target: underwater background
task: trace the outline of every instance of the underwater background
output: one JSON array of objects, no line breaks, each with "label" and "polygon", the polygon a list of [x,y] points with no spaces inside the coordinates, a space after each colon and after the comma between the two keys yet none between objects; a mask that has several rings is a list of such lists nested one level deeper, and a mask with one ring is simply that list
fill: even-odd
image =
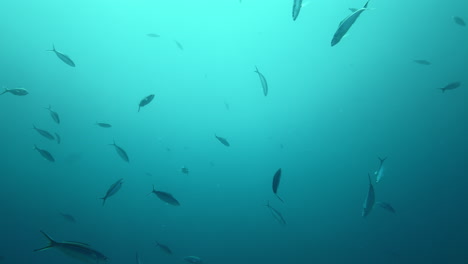
[{"label": "underwater background", "polygon": [[[304,1],[298,19],[291,18],[292,0],[221,0],[177,1],[1,0],[0,5],[1,21],[0,84],[9,89],[23,87],[30,93],[21,97],[7,92],[0,96],[1,136],[0,232],[2,236],[0,263],[81,263],[53,249],[37,253],[32,250],[48,245],[41,229],[57,240],[86,242],[109,258],[109,263],[136,263],[136,251],[142,263],[184,263],[185,256],[197,256],[206,263],[468,263],[468,195],[468,104],[468,28],[454,21],[453,16],[468,19],[468,3],[464,0],[436,1],[372,1],[340,43],[331,48],[330,41],[340,22],[352,12],[347,8],[360,8],[365,4],[362,0]],[[392,204],[395,214],[376,206],[366,218],[360,214],[369,189],[368,172],[372,177],[376,200]],[[150,193],[154,187],[173,194],[181,206],[168,205]],[[103,204],[101,199],[111,185],[123,177],[122,189]],[[272,193],[272,177],[280,167],[283,171],[278,193],[284,203]],[[60,145],[35,132],[33,126],[61,135]],[[385,176],[376,184],[374,172],[379,168],[379,157],[387,157]],[[51,52],[52,46],[72,58],[77,67],[70,67]],[[129,155],[129,162],[123,161],[111,144],[115,141]],[[51,153],[56,162],[49,162],[34,149],[34,145]],[[268,95],[264,96],[256,66],[268,82]],[[266,204],[281,212],[286,224],[281,226]],[[139,101],[153,93],[155,99],[138,112]],[[461,82],[461,87],[443,92],[439,89],[452,82]],[[47,110],[49,106],[60,115],[60,124],[55,123]],[[171,256],[156,246],[156,241],[171,247]],[[230,147],[221,144],[214,135],[228,139]],[[111,128],[98,127],[96,121],[112,124]],[[74,216],[76,222],[66,220],[61,213]],[[413,60],[428,60],[430,65],[419,64]]]}]

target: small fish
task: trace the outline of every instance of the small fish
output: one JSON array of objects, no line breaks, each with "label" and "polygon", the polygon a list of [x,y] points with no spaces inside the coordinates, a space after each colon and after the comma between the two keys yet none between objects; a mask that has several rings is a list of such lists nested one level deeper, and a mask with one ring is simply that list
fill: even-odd
[{"label": "small fish", "polygon": [[47,131],[40,129],[39,129],[34,125],[33,124],[33,129],[35,130],[41,135],[46,138],[50,140],[55,140],[55,138],[52,134]]},{"label": "small fish", "polygon": [[178,48],[182,51],[184,50],[184,48],[181,43],[176,40],[174,40],[174,41]]},{"label": "small fish", "polygon": [[413,62],[414,62],[421,65],[427,65],[427,66],[432,64],[432,63],[426,60],[420,59],[416,59],[418,60],[413,60]]},{"label": "small fish", "polygon": [[153,189],[151,193],[149,194],[153,193],[161,200],[167,203],[168,204],[175,206],[180,206],[180,203],[169,193],[160,191],[156,191],[154,186],[153,184]]},{"label": "small fish", "polygon": [[456,16],[454,16],[453,19],[455,23],[461,26],[465,27],[466,25],[466,24],[463,18]]},{"label": "small fish", "polygon": [[394,208],[388,203],[384,202],[378,202],[375,204],[379,205],[379,206],[387,211],[392,212],[390,213],[396,214],[396,212]]},{"label": "small fish", "polygon": [[121,178],[110,186],[104,197],[100,198],[101,199],[103,200],[103,205],[102,203],[103,207],[105,203],[108,198],[114,195],[121,189],[123,182],[123,178]]},{"label": "small fish", "polygon": [[48,110],[49,110],[50,115],[54,121],[58,124],[60,124],[60,119],[58,113],[52,110],[51,105],[50,107],[50,104],[48,108],[44,108]]},{"label": "small fish", "polygon": [[189,263],[196,264],[202,264],[203,262],[201,258],[196,256],[186,256],[188,257],[184,257],[184,260]]},{"label": "small fish", "polygon": [[4,87],[3,86],[4,90],[0,95],[2,95],[6,93],[10,93],[17,96],[24,96],[29,94],[29,93],[26,89],[22,88],[18,88],[8,89]]},{"label": "small fish", "polygon": [[114,146],[116,151],[123,161],[124,160],[125,162],[129,162],[129,158],[125,150],[120,147],[121,146],[116,145],[115,141],[115,139],[113,144],[108,144]]},{"label": "small fish", "polygon": [[332,47],[339,43],[341,40],[356,21],[359,16],[367,9],[368,4],[370,0],[368,1],[367,1],[363,8],[358,9],[355,11],[341,22],[332,39],[331,44]]},{"label": "small fish", "polygon": [[107,262],[108,258],[101,253],[91,248],[90,245],[83,243],[66,241],[62,242],[58,242],[54,240],[48,235],[42,231],[40,232],[46,237],[50,244],[40,249],[35,249],[34,252],[43,251],[49,249],[54,248],[60,251],[66,255],[77,260],[83,261],[83,262],[99,264],[103,264]]},{"label": "small fish", "polygon": [[443,91],[441,92],[445,92],[447,90],[453,90],[460,87],[461,86],[461,82],[453,82],[446,85],[446,86],[442,88],[437,88],[441,90]]},{"label": "small fish", "polygon": [[72,223],[76,223],[76,220],[72,215],[63,213],[59,211],[59,213],[64,219],[65,220],[68,222]]},{"label": "small fish", "polygon": [[285,226],[286,224],[286,222],[284,218],[281,213],[270,205],[269,201],[268,200],[266,207],[268,207],[273,216],[280,224],[280,225]]},{"label": "small fish", "polygon": [[230,146],[230,144],[225,138],[221,137],[220,137],[215,134],[215,137],[224,145],[228,147]]},{"label": "small fish", "polygon": [[113,126],[110,124],[106,123],[96,122],[96,125],[103,128],[110,128]]},{"label": "small fish", "polygon": [[378,170],[373,173],[376,175],[376,183],[380,182],[382,178],[384,175],[385,167],[383,166],[385,161],[387,158],[388,157],[382,158],[378,157],[380,164]]},{"label": "small fish", "polygon": [[365,217],[371,212],[374,206],[375,200],[375,193],[371,180],[370,174],[368,174],[369,183],[369,187],[367,196],[364,202],[362,212],[362,216]]},{"label": "small fish", "polygon": [[184,166],[184,167],[181,168],[181,172],[184,174],[189,174],[189,169],[188,168]]},{"label": "small fish", "polygon": [[257,69],[257,65],[256,67],[255,65],[256,69],[254,72],[257,73],[260,79],[263,90],[264,96],[267,96],[268,92],[268,86],[267,81],[263,74],[259,72],[258,67]]},{"label": "small fish", "polygon": [[173,254],[171,249],[166,245],[160,243],[156,241],[156,243],[157,247],[158,247],[163,251],[168,254],[171,255]]},{"label": "small fish", "polygon": [[278,196],[277,191],[280,183],[281,177],[281,172],[282,172],[281,168],[279,168],[274,175],[272,184],[272,188],[273,192],[281,202],[285,202]]},{"label": "small fish", "polygon": [[72,67],[75,67],[75,63],[66,55],[57,51],[56,50],[54,45],[53,44],[53,49],[48,51],[54,52],[60,60],[61,60],[68,65]]},{"label": "small fish", "polygon": [[145,175],[151,177],[153,176],[151,173],[147,172],[146,171]]},{"label": "small fish", "polygon": [[34,149],[38,151],[42,157],[43,157],[47,160],[51,162],[55,162],[55,160],[54,158],[51,154],[51,153],[46,150],[38,148],[36,145],[34,145]]},{"label": "small fish", "polygon": [[61,142],[61,138],[59,134],[57,133],[55,133],[55,137],[57,141],[58,144],[62,143]]},{"label": "small fish", "polygon": [[143,107],[147,105],[154,99],[155,95],[154,94],[150,94],[152,95],[149,95],[142,99],[139,104],[138,112],[139,112],[141,107]]},{"label": "small fish", "polygon": [[158,38],[161,36],[158,34],[154,33],[150,33],[146,35],[149,37],[154,38]]},{"label": "small fish", "polygon": [[294,0],[293,6],[292,15],[294,21],[296,20],[300,12],[302,5],[302,0]]}]

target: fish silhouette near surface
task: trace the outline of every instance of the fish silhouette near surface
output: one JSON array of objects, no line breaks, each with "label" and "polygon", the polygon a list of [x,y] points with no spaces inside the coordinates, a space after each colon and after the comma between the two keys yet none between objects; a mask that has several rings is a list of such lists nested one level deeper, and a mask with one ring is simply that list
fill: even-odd
[{"label": "fish silhouette near surface", "polygon": [[46,237],[50,244],[42,248],[36,249],[34,250],[35,252],[42,251],[49,249],[54,248],[60,251],[66,255],[77,260],[88,263],[101,264],[107,263],[108,258],[104,255],[96,250],[92,249],[90,245],[84,243],[67,241],[62,242],[58,242],[52,239],[49,235],[42,231],[40,232]]},{"label": "fish silhouette near surface", "polygon": [[2,95],[6,93],[9,93],[18,96],[24,96],[29,94],[29,92],[24,88],[18,88],[8,89],[4,87],[3,86],[4,90],[0,95]]},{"label": "fish silhouette near surface", "polygon": [[334,35],[332,39],[331,44],[332,47],[339,43],[359,17],[367,8],[369,1],[367,1],[365,5],[361,8],[354,11],[353,10],[355,9],[350,9],[353,13],[340,22],[339,26]]},{"label": "fish silhouette near surface", "polygon": [[63,213],[59,211],[59,213],[63,218],[66,221],[72,223],[76,223],[76,220],[72,215]]},{"label": "fish silhouette near surface", "polygon": [[58,58],[68,65],[72,67],[75,67],[75,64],[69,56],[57,51],[55,48],[54,44],[53,47],[53,49],[48,51],[54,52]]},{"label": "fish silhouette near surface", "polygon": [[110,128],[113,126],[110,124],[106,123],[96,122],[96,125],[103,128]]},{"label": "fish silhouette near surface", "polygon": [[110,186],[105,196],[101,198],[99,198],[103,200],[102,206],[103,204],[103,207],[105,203],[108,198],[116,194],[121,188],[123,183],[123,179],[121,178]]},{"label": "fish silhouette near surface", "polygon": [[188,256],[183,258],[186,262],[193,264],[203,264],[203,260],[199,257],[195,256]]},{"label": "fish silhouette near surface", "polygon": [[463,18],[456,16],[454,16],[453,19],[456,24],[460,26],[465,27],[466,25],[466,23]]},{"label": "fish silhouette near surface", "polygon": [[412,61],[418,64],[428,66],[432,64],[430,61],[422,59],[417,59]]},{"label": "fish silhouette near surface", "polygon": [[59,144],[61,143],[61,138],[59,134],[57,133],[55,133],[55,137],[58,145]]}]

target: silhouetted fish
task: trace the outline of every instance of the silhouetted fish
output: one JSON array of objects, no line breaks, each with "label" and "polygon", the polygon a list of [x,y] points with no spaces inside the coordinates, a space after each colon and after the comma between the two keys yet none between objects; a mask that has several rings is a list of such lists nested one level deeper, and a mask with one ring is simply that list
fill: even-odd
[{"label": "silhouetted fish", "polygon": [[461,86],[461,82],[453,82],[446,85],[446,86],[442,88],[437,88],[441,90],[443,91],[441,92],[445,92],[447,90],[452,90],[460,87]]},{"label": "silhouetted fish", "polygon": [[123,183],[123,179],[122,178],[120,179],[111,185],[106,193],[106,194],[103,198],[99,198],[103,200],[103,206],[108,198],[116,194],[121,188]]},{"label": "silhouetted fish", "polygon": [[55,140],[55,138],[52,134],[47,131],[40,129],[39,129],[34,125],[33,124],[33,129],[36,131],[42,136],[50,140]]},{"label": "silhouetted fish", "polygon": [[363,8],[361,8],[355,11],[350,15],[340,22],[339,26],[334,35],[331,42],[331,46],[334,46],[340,42],[341,40],[346,34],[355,22],[357,19],[367,8],[369,1],[367,1]]},{"label": "silhouetted fish", "polygon": [[156,38],[158,38],[161,36],[158,34],[154,33],[150,33],[146,35],[149,37]]},{"label": "silhouetted fish", "polygon": [[10,93],[17,96],[24,96],[30,93],[26,90],[27,89],[21,88],[8,89],[4,87],[4,90],[0,95],[2,95],[6,93]]},{"label": "silhouetted fish", "polygon": [[53,156],[46,150],[38,148],[35,144],[34,147],[34,149],[38,151],[42,157],[43,157],[47,160],[51,162],[55,162],[55,160]]},{"label": "silhouetted fish", "polygon": [[156,191],[154,186],[153,184],[153,189],[151,193],[153,193],[161,200],[167,203],[168,204],[175,206],[180,206],[180,203],[169,193],[160,191]]},{"label": "silhouetted fish", "polygon": [[174,41],[179,49],[183,51],[184,49],[184,48],[181,43],[176,40],[174,40]]},{"label": "silhouetted fish", "polygon": [[370,174],[368,174],[369,186],[367,196],[363,205],[362,216],[365,217],[372,211],[375,201],[375,193],[371,180]]},{"label": "silhouetted fish", "polygon": [[188,256],[183,259],[187,262],[194,264],[201,264],[203,263],[202,259],[196,256]]},{"label": "silhouetted fish", "polygon": [[225,138],[221,137],[220,137],[215,134],[215,137],[224,145],[228,147],[230,146],[230,144]]},{"label": "silhouetted fish", "polygon": [[189,174],[189,169],[188,168],[184,166],[184,167],[181,168],[181,172],[184,174]]},{"label": "silhouetted fish", "polygon": [[116,145],[115,141],[115,139],[113,144],[108,144],[114,146],[116,151],[121,158],[126,162],[129,162],[129,158],[125,150],[120,147],[121,146]]},{"label": "silhouetted fish", "polygon": [[261,82],[262,87],[264,95],[265,96],[267,96],[268,92],[268,86],[267,81],[263,74],[258,70],[257,66],[255,66],[256,68],[255,73],[257,73]]},{"label": "silhouetted fish", "polygon": [[154,94],[150,94],[152,95],[149,95],[142,99],[139,104],[138,112],[140,111],[141,107],[143,107],[147,105],[154,99],[155,95]]},{"label": "silhouetted fish", "polygon": [[156,241],[156,245],[163,251],[168,254],[172,255],[173,254],[171,249],[166,245],[160,243]]},{"label": "silhouetted fish", "polygon": [[53,44],[53,49],[48,51],[54,52],[60,60],[61,60],[68,65],[72,67],[75,67],[75,63],[66,55],[57,51],[56,50],[54,45]]},{"label": "silhouetted fish", "polygon": [[285,202],[278,196],[277,191],[280,183],[281,177],[281,172],[282,172],[281,168],[279,169],[278,169],[274,175],[272,184],[272,188],[273,192],[281,202]]},{"label": "silhouetted fish", "polygon": [[110,124],[106,123],[96,122],[96,125],[103,128],[110,128],[113,126]]},{"label": "silhouetted fish", "polygon": [[293,7],[292,15],[293,17],[294,22],[297,18],[300,12],[302,5],[302,0],[294,0]]},{"label": "silhouetted fish", "polygon": [[456,16],[454,16],[453,19],[455,23],[461,26],[465,27],[466,25],[465,21],[460,17]]},{"label": "silhouetted fish", "polygon": [[270,205],[269,200],[267,204],[268,205],[264,205],[270,209],[270,211],[275,219],[283,226],[287,225],[286,224],[286,222],[284,218],[281,213]]},{"label": "silhouetted fish", "polygon": [[44,108],[48,110],[49,110],[50,115],[54,121],[58,124],[60,124],[60,119],[58,113],[52,110],[51,105],[50,107],[50,104],[48,108]]}]

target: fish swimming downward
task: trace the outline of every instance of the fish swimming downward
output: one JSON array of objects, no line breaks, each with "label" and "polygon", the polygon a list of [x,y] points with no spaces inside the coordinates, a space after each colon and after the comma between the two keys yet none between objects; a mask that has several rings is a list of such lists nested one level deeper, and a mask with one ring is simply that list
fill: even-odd
[{"label": "fish swimming downward", "polygon": [[87,263],[94,264],[103,264],[107,262],[108,258],[101,253],[91,248],[90,245],[84,243],[67,241],[62,242],[58,242],[52,239],[49,235],[42,231],[40,232],[46,237],[50,244],[42,248],[36,249],[34,250],[35,252],[42,251],[49,249],[54,248],[60,251],[66,255],[77,260]]},{"label": "fish swimming downward", "polygon": [[387,158],[388,157],[382,158],[378,157],[380,164],[378,170],[373,173],[376,175],[376,183],[380,182],[384,175],[385,167],[384,168],[384,163]]},{"label": "fish swimming downward", "polygon": [[117,153],[121,158],[123,160],[128,163],[129,162],[129,158],[128,155],[124,149],[119,146],[115,143],[115,139],[113,143],[114,144],[108,144],[114,146],[115,149]]},{"label": "fish swimming downward", "polygon": [[375,203],[375,193],[371,180],[370,174],[368,174],[369,186],[368,192],[365,200],[363,206],[362,212],[362,216],[365,217],[369,215],[373,208]]},{"label": "fish swimming downward", "polygon": [[70,57],[56,50],[54,45],[53,44],[53,49],[48,51],[54,52],[60,60],[61,60],[68,65],[72,67],[75,67],[75,64]]},{"label": "fish swimming downward", "polygon": [[17,96],[24,96],[29,94],[29,92],[24,88],[18,88],[8,89],[4,87],[3,86],[4,90],[0,95],[2,95],[6,93],[10,93]]},{"label": "fish swimming downward", "polygon": [[276,196],[281,202],[284,202],[278,195],[277,193],[281,178],[281,174],[282,172],[281,168],[279,168],[274,175],[272,183],[272,188],[273,192]]},{"label": "fish swimming downward", "polygon": [[102,206],[103,204],[103,207],[105,203],[108,198],[116,194],[121,188],[123,183],[123,179],[121,178],[110,186],[105,196],[101,198],[99,198],[103,200]]},{"label": "fish swimming downward", "polygon": [[257,66],[255,66],[256,68],[257,69],[253,72],[257,73],[261,82],[262,87],[264,96],[267,96],[268,94],[268,84],[266,79],[262,73],[258,70]]},{"label": "fish swimming downward", "polygon": [[35,144],[34,147],[34,149],[37,150],[42,157],[51,162],[55,162],[55,160],[53,156],[52,157],[51,153],[46,150],[38,148]]},{"label": "fish swimming downward", "polygon": [[149,194],[153,193],[154,194],[161,200],[164,202],[173,206],[180,206],[180,204],[178,200],[171,194],[166,192],[160,191],[155,190],[154,184],[153,186],[153,190]]},{"label": "fish swimming downward", "polygon": [[350,9],[353,13],[340,22],[339,26],[334,35],[332,39],[331,44],[332,47],[339,43],[359,17],[364,11],[368,9],[367,7],[370,0],[366,2],[366,3],[362,8],[358,9]]}]

